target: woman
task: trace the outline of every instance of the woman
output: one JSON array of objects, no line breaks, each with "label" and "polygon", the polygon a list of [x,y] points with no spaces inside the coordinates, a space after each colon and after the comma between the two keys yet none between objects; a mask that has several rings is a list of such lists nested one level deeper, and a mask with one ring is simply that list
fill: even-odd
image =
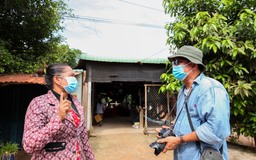
[{"label": "woman", "polygon": [[88,140],[87,130],[84,118],[83,108],[77,98],[70,95],[77,90],[78,84],[73,71],[71,67],[66,64],[57,63],[49,66],[46,70],[45,81],[48,89],[48,93],[34,98],[30,103],[27,109],[25,120],[24,130],[22,143],[24,149],[27,153],[32,154],[32,159],[45,159],[57,159],[94,160],[94,155]]}]

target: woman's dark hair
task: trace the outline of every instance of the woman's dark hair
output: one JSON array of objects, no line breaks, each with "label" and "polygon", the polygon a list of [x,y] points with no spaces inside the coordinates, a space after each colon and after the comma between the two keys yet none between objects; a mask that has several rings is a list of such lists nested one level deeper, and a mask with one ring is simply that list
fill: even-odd
[{"label": "woman's dark hair", "polygon": [[102,104],[102,102],[100,98],[98,98],[98,103],[101,104]]},{"label": "woman's dark hair", "polygon": [[54,63],[56,64],[52,64],[47,67],[46,70],[45,78],[46,86],[48,89],[52,89],[53,87],[53,78],[55,75],[59,75],[63,73],[64,73],[64,69],[65,67],[69,67],[69,65],[68,64],[60,63]]}]

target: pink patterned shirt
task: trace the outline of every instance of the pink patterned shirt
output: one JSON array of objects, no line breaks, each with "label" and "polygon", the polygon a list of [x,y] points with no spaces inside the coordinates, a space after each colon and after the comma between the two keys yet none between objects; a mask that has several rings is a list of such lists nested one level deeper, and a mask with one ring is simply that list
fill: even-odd
[{"label": "pink patterned shirt", "polygon": [[[34,98],[30,103],[27,109],[25,120],[23,138],[22,142],[24,150],[28,153],[32,155],[32,160],[62,160],[64,159],[77,160],[77,154],[79,151],[80,159],[85,160],[94,160],[94,155],[88,140],[86,125],[84,118],[83,108],[77,98],[72,99],[80,115],[80,121],[81,122],[77,123],[72,115],[72,112],[69,112],[65,119],[61,123],[57,114],[59,106],[59,101],[52,92],[53,91],[48,91],[48,93]],[[66,146],[64,150],[53,152],[46,152],[43,148],[50,142],[66,142]]]}]

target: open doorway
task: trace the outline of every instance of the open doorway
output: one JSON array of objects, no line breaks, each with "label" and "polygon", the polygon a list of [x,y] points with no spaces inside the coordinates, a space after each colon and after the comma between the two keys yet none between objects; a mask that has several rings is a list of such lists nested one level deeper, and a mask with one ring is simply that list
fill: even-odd
[{"label": "open doorway", "polygon": [[[131,127],[135,122],[139,122],[139,113],[140,109],[144,106],[144,82],[113,82],[109,83],[93,83],[92,105],[92,109],[93,115],[97,115],[97,104],[99,100],[104,104],[103,123],[110,123],[117,126],[127,126]],[[93,118],[93,125],[95,126],[100,125]]]}]

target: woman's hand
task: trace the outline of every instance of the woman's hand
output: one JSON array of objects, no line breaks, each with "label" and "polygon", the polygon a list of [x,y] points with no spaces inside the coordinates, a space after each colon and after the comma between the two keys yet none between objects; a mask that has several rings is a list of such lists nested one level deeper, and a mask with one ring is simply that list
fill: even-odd
[{"label": "woman's hand", "polygon": [[71,108],[71,102],[65,98],[64,100],[63,97],[63,92],[61,92],[60,96],[59,105],[58,114],[61,122],[64,118],[65,118]]}]

